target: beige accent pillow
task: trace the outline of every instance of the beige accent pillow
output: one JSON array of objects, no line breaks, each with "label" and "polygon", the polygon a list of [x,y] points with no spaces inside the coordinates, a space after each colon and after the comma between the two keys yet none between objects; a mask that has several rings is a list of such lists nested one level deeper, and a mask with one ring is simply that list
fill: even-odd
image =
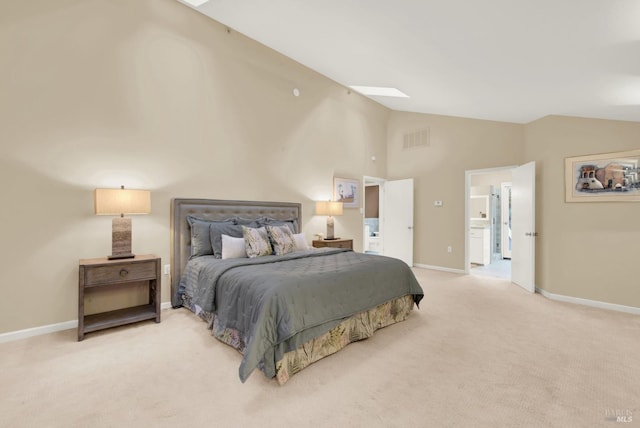
[{"label": "beige accent pillow", "polygon": [[279,256],[296,251],[297,249],[293,234],[288,226],[277,226],[267,225],[266,228],[272,243],[275,255]]},{"label": "beige accent pillow", "polygon": [[273,254],[273,252],[267,231],[265,227],[257,228],[250,228],[242,225],[243,236],[245,245],[245,249],[248,256],[250,258],[269,255]]}]

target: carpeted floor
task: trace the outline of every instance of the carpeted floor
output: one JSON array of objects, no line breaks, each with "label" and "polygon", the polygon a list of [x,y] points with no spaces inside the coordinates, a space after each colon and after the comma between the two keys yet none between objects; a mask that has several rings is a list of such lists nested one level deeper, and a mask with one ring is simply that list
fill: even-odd
[{"label": "carpeted floor", "polygon": [[87,335],[83,342],[77,342],[75,329],[0,345],[0,427],[450,427],[614,427],[617,415],[632,421],[621,426],[640,426],[640,317],[551,301],[539,295],[530,295],[505,280],[414,269],[427,294],[419,310],[415,310],[407,321],[378,331],[373,338],[354,344],[298,373],[283,388],[255,371],[245,385],[238,380],[239,353],[212,338],[204,323],[185,310],[164,310],[162,324],[146,322]]}]

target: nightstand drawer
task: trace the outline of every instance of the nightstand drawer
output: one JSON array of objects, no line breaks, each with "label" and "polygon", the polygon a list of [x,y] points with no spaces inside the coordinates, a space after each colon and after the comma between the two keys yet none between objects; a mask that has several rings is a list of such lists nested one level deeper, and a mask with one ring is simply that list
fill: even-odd
[{"label": "nightstand drawer", "polygon": [[353,239],[336,239],[334,240],[312,240],[312,246],[316,248],[323,248],[327,247],[336,248],[353,249]]},{"label": "nightstand drawer", "polygon": [[351,249],[352,245],[351,241],[343,241],[339,242],[336,242],[336,243],[332,245],[332,247],[337,248],[344,248]]},{"label": "nightstand drawer", "polygon": [[107,265],[91,267],[90,269],[85,269],[85,287],[89,287],[118,282],[126,282],[144,280],[156,279],[156,261],[144,261],[146,262],[134,263],[129,262],[123,263],[115,263]]}]

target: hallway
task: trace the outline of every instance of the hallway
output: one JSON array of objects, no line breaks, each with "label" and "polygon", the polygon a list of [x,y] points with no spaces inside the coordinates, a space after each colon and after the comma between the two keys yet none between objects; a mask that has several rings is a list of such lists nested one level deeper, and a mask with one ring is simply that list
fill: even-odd
[{"label": "hallway", "polygon": [[511,259],[503,259],[501,260],[497,260],[487,265],[480,265],[472,264],[471,267],[470,272],[472,275],[498,278],[510,280],[511,278]]}]

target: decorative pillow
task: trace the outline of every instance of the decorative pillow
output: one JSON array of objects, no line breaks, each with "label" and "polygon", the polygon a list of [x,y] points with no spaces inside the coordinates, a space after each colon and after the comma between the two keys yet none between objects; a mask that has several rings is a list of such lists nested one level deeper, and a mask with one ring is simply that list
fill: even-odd
[{"label": "decorative pillow", "polygon": [[264,227],[258,228],[250,228],[245,226],[241,226],[245,244],[245,249],[248,257],[252,258],[260,256],[264,256],[273,254],[273,252],[267,231]]},{"label": "decorative pillow", "polygon": [[222,248],[221,259],[244,258],[248,257],[245,248],[245,243],[244,238],[239,238],[233,237],[223,234],[221,237],[222,244]]},{"label": "decorative pillow", "polygon": [[212,243],[210,236],[210,224],[225,225],[234,225],[234,219],[229,219],[220,221],[205,220],[189,215],[186,218],[189,224],[191,233],[191,258],[193,258],[201,256],[214,254]]},{"label": "decorative pillow", "polygon": [[297,219],[293,219],[279,220],[267,217],[265,217],[261,219],[260,218],[259,222],[261,226],[271,225],[272,226],[281,226],[285,225],[290,229],[292,233],[296,233],[298,228],[298,223]]},{"label": "decorative pillow", "polygon": [[305,237],[304,233],[300,233],[298,234],[294,234],[293,236],[296,247],[296,251],[304,251],[309,249],[309,247]]},{"label": "decorative pillow", "polygon": [[278,256],[296,251],[297,247],[292,233],[288,226],[277,226],[267,225],[266,228],[272,243],[274,252]]},{"label": "decorative pillow", "polygon": [[210,225],[210,240],[212,247],[212,254],[217,258],[222,258],[222,235],[224,234],[231,237],[239,238],[243,238],[242,226],[238,225],[234,223],[230,223],[218,224],[215,223]]}]

